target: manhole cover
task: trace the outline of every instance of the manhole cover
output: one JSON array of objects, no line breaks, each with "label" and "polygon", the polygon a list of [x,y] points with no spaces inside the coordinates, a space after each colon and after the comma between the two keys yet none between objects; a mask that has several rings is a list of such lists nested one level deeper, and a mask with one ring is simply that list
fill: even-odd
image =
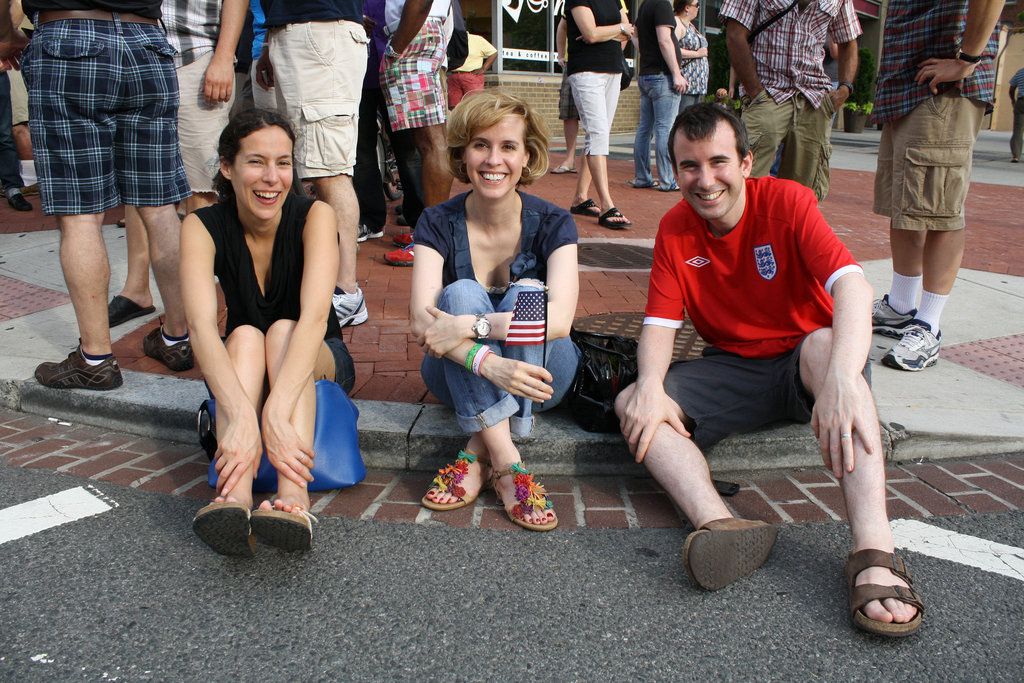
[{"label": "manhole cover", "polygon": [[[610,313],[586,317],[576,320],[573,326],[577,331],[594,333],[611,334],[634,339],[639,339],[644,316],[642,313],[622,313],[614,314]],[[689,319],[685,319],[682,328],[677,331],[674,348],[673,360],[688,360],[698,358],[706,344],[697,333]]]},{"label": "manhole cover", "polygon": [[601,243],[585,243],[579,245],[579,261],[581,265],[611,270],[636,269],[650,269],[653,261],[653,248],[641,246],[603,242]]}]

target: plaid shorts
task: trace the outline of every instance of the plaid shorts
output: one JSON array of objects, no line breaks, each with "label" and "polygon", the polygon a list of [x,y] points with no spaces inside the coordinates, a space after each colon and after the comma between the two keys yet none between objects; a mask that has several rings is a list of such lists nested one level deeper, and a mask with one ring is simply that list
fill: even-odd
[{"label": "plaid shorts", "polygon": [[441,67],[445,54],[445,43],[442,20],[436,17],[429,17],[418,34],[397,60],[382,59],[380,69],[381,86],[384,93],[392,128],[395,131],[441,124],[445,123],[447,110],[446,91],[441,75]]},{"label": "plaid shorts", "polygon": [[30,128],[44,214],[75,215],[100,213],[121,203],[137,206],[162,206],[176,202],[190,195],[179,150],[177,128],[178,92],[172,50],[158,25],[97,20],[72,19],[49,22],[38,26],[23,60],[23,71],[29,90]]},{"label": "plaid shorts", "polygon": [[570,83],[565,72],[563,71],[559,95],[559,120],[565,120],[580,119],[579,114],[575,104]]}]

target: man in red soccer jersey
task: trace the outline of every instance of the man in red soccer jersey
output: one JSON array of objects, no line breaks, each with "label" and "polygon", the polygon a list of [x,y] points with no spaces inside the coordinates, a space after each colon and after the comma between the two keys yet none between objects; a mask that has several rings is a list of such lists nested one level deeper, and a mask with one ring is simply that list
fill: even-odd
[{"label": "man in red soccer jersey", "polygon": [[[671,131],[672,161],[684,199],[662,219],[657,237],[645,320],[638,351],[638,381],[622,392],[615,403],[623,432],[638,462],[643,462],[697,529],[687,538],[683,551],[686,570],[699,585],[710,590],[718,589],[756,569],[768,558],[778,530],[763,522],[734,518],[714,488],[702,450],[725,437],[783,419],[811,423],[820,442],[823,460],[842,485],[854,543],[848,563],[851,614],[857,627],[887,635],[906,635],[919,628],[923,604],[910,586],[903,562],[896,557],[886,509],[884,458],[877,415],[869,385],[862,374],[870,346],[872,291],[860,267],[823,219],[812,191],[788,179],[750,178],[752,158],[744,125],[732,114],[712,104],[698,104],[681,114]],[[671,364],[674,337],[686,313],[709,346],[700,360]]]}]

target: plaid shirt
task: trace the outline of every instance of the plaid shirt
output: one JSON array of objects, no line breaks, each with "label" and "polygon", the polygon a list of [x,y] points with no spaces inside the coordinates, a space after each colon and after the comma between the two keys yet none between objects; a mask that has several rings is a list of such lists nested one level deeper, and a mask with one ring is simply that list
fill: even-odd
[{"label": "plaid shirt", "polygon": [[164,0],[161,7],[168,41],[178,52],[175,58],[175,67],[181,67],[192,63],[205,54],[215,49],[220,29],[223,0]]},{"label": "plaid shirt", "polygon": [[[855,39],[863,33],[851,0],[816,0],[803,10],[796,7],[756,37],[751,48],[758,76],[768,93],[776,103],[781,103],[801,92],[816,109],[820,106],[832,84],[823,67],[826,33],[839,45]],[[720,11],[720,20],[733,19],[751,31],[784,10],[791,4],[791,0],[726,0]]]},{"label": "plaid shirt", "polygon": [[[883,53],[878,78],[873,111],[873,121],[879,123],[889,122],[903,117],[932,95],[928,85],[918,85],[914,80],[921,62],[931,57],[954,58],[965,28],[968,0],[934,2],[930,0],[893,0],[889,6],[884,35]],[[970,76],[957,83],[938,84],[939,93],[958,87],[962,96],[990,103],[994,100],[994,72],[993,61],[998,45],[998,33],[994,32],[983,51],[983,57]]]}]

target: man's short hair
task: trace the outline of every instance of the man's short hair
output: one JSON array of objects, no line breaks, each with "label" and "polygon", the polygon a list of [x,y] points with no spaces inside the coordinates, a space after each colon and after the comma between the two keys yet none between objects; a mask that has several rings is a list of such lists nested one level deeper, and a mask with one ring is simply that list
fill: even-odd
[{"label": "man's short hair", "polygon": [[713,103],[699,103],[686,108],[676,119],[671,130],[669,140],[669,152],[673,167],[677,167],[674,145],[677,133],[683,133],[689,141],[708,140],[713,136],[718,126],[719,122],[723,121],[732,127],[736,140],[736,149],[740,160],[744,159],[750,152],[750,146],[746,128],[740,119],[733,113],[721,106]]}]

